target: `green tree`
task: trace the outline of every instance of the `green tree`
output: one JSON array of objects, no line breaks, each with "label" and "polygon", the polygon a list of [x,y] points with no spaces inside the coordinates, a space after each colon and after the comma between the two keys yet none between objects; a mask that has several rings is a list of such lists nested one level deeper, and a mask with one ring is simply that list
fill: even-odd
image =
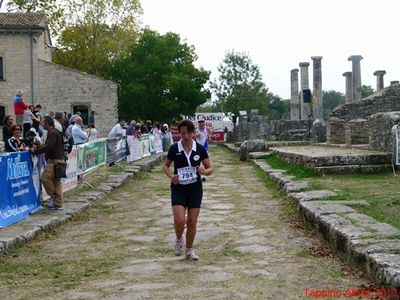
[{"label": "green tree", "polygon": [[375,90],[370,86],[362,85],[361,90],[361,95],[362,99],[363,99],[375,93]]},{"label": "green tree", "polygon": [[290,100],[287,99],[285,100],[281,98],[277,95],[273,95],[271,100],[268,105],[268,111],[267,116],[268,116],[270,120],[275,120],[282,119],[284,114],[290,112]]},{"label": "green tree", "polygon": [[23,12],[27,13],[36,12],[41,12],[45,13],[49,27],[51,31],[52,35],[56,35],[58,30],[60,29],[63,23],[64,10],[61,5],[61,0],[10,0],[7,4],[7,10],[10,12]]},{"label": "green tree", "polygon": [[327,91],[323,91],[322,95],[323,97],[323,114],[325,119],[327,116],[333,109],[342,104],[344,104],[345,100],[345,96],[340,92],[334,90],[331,90]]},{"label": "green tree", "polygon": [[164,121],[178,118],[182,115],[192,115],[198,106],[206,102],[210,97],[210,92],[204,87],[209,79],[209,72],[195,67],[193,64],[197,59],[194,47],[182,42],[178,34],[172,33],[161,35],[157,32],[146,28],[140,36],[136,45],[132,48],[129,56],[118,61],[113,70],[113,79],[122,85],[119,100],[119,107],[120,115],[125,118],[138,118]]},{"label": "green tree", "polygon": [[42,11],[46,12],[49,24],[56,38],[58,50],[53,54],[53,62],[95,75],[107,78],[115,60],[122,56],[126,56],[137,39],[138,33],[138,20],[142,10],[139,0],[15,0],[11,0],[8,8],[25,12]]},{"label": "green tree", "polygon": [[220,74],[218,79],[213,81],[211,84],[211,88],[217,97],[217,104],[226,112],[231,112],[238,115],[239,110],[245,110],[249,113],[252,108],[259,109],[260,114],[267,114],[268,104],[272,99],[273,95],[269,92],[262,81],[262,77],[258,66],[254,64],[246,53],[238,53],[233,50],[227,53],[222,63],[219,65],[218,70]]},{"label": "green tree", "polygon": [[66,26],[62,31],[58,42],[60,50],[56,51],[53,57],[53,61],[62,65],[83,71],[93,75],[109,78],[112,67],[116,60],[127,55],[137,39],[138,33],[137,21],[141,11],[139,0],[120,0],[116,1],[98,0],[66,0],[68,8],[65,13],[65,22]]}]

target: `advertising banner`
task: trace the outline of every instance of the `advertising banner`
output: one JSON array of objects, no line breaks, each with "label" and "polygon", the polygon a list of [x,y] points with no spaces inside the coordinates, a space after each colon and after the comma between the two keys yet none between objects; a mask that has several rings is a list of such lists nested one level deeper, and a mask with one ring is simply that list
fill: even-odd
[{"label": "advertising banner", "polygon": [[198,120],[201,119],[205,120],[206,125],[205,123],[207,129],[211,132],[211,141],[214,142],[223,142],[224,140],[224,122],[223,124],[224,114],[222,113],[195,113],[195,116],[185,116],[185,119],[191,120],[197,128],[198,126]]},{"label": "advertising banner", "polygon": [[[68,154],[67,167],[66,173],[67,177],[68,178],[63,178],[61,179],[63,192],[69,191],[70,190],[76,188],[78,183],[77,172],[77,147],[73,146],[71,153]],[[42,188],[43,194],[43,199],[49,199],[50,197],[45,190],[43,186]],[[41,173],[43,172],[45,164],[44,158],[43,156]]]},{"label": "advertising banner", "polygon": [[123,138],[117,138],[107,139],[107,164],[109,164],[117,162],[120,160],[124,159],[126,155],[126,136],[121,137]]},{"label": "advertising banner", "polygon": [[148,135],[149,143],[149,151],[151,155],[155,154],[156,152],[156,140],[155,135],[151,134]]},{"label": "advertising banner", "polygon": [[94,169],[106,163],[106,139],[98,139],[93,141],[86,143],[82,145],[78,145],[77,150],[77,175],[82,175],[93,170]]},{"label": "advertising banner", "polygon": [[0,155],[0,179],[0,228],[5,227],[21,220],[29,216],[29,213],[41,207],[40,199],[41,195],[40,166],[40,156],[32,156],[29,151],[8,153]]},{"label": "advertising banner", "polygon": [[127,142],[130,154],[127,157],[127,162],[135,161],[138,160],[143,157],[143,153],[142,144],[140,140],[139,139],[132,136],[127,136]]},{"label": "advertising banner", "polygon": [[150,145],[149,134],[143,134],[140,139],[141,140],[142,152],[142,157],[150,156]]}]

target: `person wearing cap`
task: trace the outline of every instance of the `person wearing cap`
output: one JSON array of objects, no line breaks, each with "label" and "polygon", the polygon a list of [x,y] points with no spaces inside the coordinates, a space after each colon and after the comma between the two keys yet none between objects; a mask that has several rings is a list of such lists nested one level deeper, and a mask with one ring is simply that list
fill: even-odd
[{"label": "person wearing cap", "polygon": [[24,112],[28,107],[28,105],[23,101],[22,97],[24,93],[23,90],[19,89],[17,89],[15,94],[17,95],[14,98],[14,111],[16,118],[16,124],[21,125],[22,127],[23,121]]},{"label": "person wearing cap", "polygon": [[204,146],[204,147],[208,152],[208,143],[211,135],[210,131],[206,127],[205,121],[203,117],[201,115],[198,120],[198,127],[196,130],[196,136],[195,134],[196,140],[197,142]]},{"label": "person wearing cap", "polygon": [[[199,260],[198,255],[194,252],[193,247],[197,225],[197,221],[200,211],[203,193],[202,183],[200,176],[209,176],[212,172],[212,166],[207,152],[203,146],[197,142],[193,140],[195,133],[195,128],[192,122],[188,120],[183,120],[178,125],[178,130],[181,136],[180,141],[170,147],[163,168],[164,173],[170,178],[171,182],[170,186],[171,190],[171,202],[173,214],[176,239],[175,240],[175,255],[179,256],[183,254],[183,249],[184,241],[183,234],[186,226],[186,248],[185,252],[187,260]],[[174,164],[174,171],[169,170],[172,163]],[[187,217],[185,217],[187,210]]]}]

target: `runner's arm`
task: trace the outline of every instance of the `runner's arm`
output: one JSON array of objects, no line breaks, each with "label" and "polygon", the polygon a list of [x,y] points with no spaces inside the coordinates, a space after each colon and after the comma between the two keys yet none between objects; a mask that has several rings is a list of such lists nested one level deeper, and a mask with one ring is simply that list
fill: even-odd
[{"label": "runner's arm", "polygon": [[172,183],[177,184],[179,183],[179,180],[177,175],[172,172],[171,173],[170,167],[173,161],[166,159],[164,164],[163,167],[163,172],[171,179]]},{"label": "runner's arm", "polygon": [[208,176],[212,174],[212,169],[211,162],[209,158],[205,159],[202,162],[203,165],[198,167],[198,170],[199,174],[206,176]]}]

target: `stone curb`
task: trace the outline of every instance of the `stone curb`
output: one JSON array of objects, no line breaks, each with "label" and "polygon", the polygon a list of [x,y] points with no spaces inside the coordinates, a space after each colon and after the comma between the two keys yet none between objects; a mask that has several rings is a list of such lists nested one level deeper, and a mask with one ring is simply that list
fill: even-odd
[{"label": "stone curb", "polygon": [[156,165],[166,158],[166,153],[161,153],[154,156],[150,156],[131,163],[127,166],[123,173],[119,174],[113,174],[108,177],[106,181],[91,191],[83,192],[74,198],[65,202],[63,211],[46,212],[46,211],[34,214],[23,220],[8,227],[0,229],[0,256],[4,255],[15,248],[26,244],[37,237],[41,233],[51,230],[76,217],[83,214],[92,206],[96,203],[105,199],[106,195],[116,188],[121,186],[127,182],[129,178],[136,175],[141,172],[145,172],[150,170]]},{"label": "stone curb", "polygon": [[[348,205],[368,205],[367,201],[361,200],[344,201],[340,200],[323,200],[324,197],[337,195],[329,190],[301,191],[307,187],[307,181],[294,181],[293,177],[286,175],[284,171],[271,168],[265,160],[253,160],[254,164],[262,170],[297,204],[300,216],[312,226],[346,261],[355,263],[363,268],[378,284],[395,288],[400,291],[400,230],[388,224],[379,222],[371,217],[359,213]],[[229,147],[232,152],[237,152]]]}]

